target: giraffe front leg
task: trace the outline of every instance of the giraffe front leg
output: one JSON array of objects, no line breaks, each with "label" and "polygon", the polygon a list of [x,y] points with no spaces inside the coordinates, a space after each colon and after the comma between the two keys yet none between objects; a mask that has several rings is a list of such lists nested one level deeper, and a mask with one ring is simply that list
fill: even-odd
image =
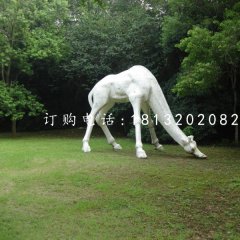
[{"label": "giraffe front leg", "polygon": [[139,158],[143,159],[147,158],[146,152],[143,150],[143,146],[141,138],[141,118],[140,114],[141,106],[141,98],[139,97],[135,97],[131,99],[130,100],[133,107],[134,115],[135,135],[136,139],[136,154],[137,158]]},{"label": "giraffe front leg", "polygon": [[89,145],[88,141],[83,141],[82,151],[86,153],[91,151],[90,145]]},{"label": "giraffe front leg", "polygon": [[117,151],[118,150],[122,150],[122,149],[121,145],[115,142],[111,145],[113,145],[113,149]]}]

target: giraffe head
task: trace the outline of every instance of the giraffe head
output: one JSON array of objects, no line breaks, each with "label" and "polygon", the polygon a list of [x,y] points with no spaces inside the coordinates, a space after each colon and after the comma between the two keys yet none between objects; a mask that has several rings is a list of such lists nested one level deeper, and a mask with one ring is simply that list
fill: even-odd
[{"label": "giraffe head", "polygon": [[182,141],[184,150],[188,153],[193,154],[195,157],[205,159],[203,158],[207,158],[207,156],[200,151],[197,147],[196,141],[194,141],[194,137],[192,135],[187,137],[187,140],[185,139]]}]

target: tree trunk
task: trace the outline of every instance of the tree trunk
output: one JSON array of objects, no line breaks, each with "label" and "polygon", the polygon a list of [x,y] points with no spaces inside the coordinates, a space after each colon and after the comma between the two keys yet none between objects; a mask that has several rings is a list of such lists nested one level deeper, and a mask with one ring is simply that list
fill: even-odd
[{"label": "tree trunk", "polygon": [[[233,67],[232,76],[232,82],[233,98],[233,114],[237,114],[237,68],[235,67]],[[234,141],[236,145],[239,143],[239,132],[238,125],[235,125],[234,134]]]},{"label": "tree trunk", "polygon": [[8,86],[11,86],[11,81],[10,77],[11,71],[11,62],[10,62],[7,70],[6,77],[6,82]]},{"label": "tree trunk", "polygon": [[[239,132],[238,125],[235,125],[235,131],[234,136],[235,144],[237,145],[239,142]],[[237,93],[236,89],[233,90],[234,100],[234,114],[237,114]]]},{"label": "tree trunk", "polygon": [[238,145],[239,143],[239,129],[237,124],[235,127],[235,144]]},{"label": "tree trunk", "polygon": [[3,62],[1,65],[1,69],[2,79],[1,79],[4,83],[5,81],[4,68]]},{"label": "tree trunk", "polygon": [[12,136],[15,137],[16,135],[16,131],[17,133],[16,128],[16,120],[12,120]]}]

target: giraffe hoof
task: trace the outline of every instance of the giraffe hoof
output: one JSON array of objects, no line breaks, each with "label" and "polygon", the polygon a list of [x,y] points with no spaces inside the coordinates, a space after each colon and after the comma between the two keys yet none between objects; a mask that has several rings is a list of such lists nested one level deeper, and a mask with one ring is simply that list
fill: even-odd
[{"label": "giraffe hoof", "polygon": [[91,149],[88,143],[83,143],[82,151],[86,153],[91,151]]},{"label": "giraffe hoof", "polygon": [[120,144],[115,144],[113,147],[114,150],[122,150],[122,148]]},{"label": "giraffe hoof", "polygon": [[147,157],[146,152],[142,149],[137,149],[136,154],[137,158],[144,159],[148,158]]},{"label": "giraffe hoof", "polygon": [[164,149],[164,148],[161,144],[157,144],[156,146],[155,144],[155,149],[158,150],[163,151]]}]

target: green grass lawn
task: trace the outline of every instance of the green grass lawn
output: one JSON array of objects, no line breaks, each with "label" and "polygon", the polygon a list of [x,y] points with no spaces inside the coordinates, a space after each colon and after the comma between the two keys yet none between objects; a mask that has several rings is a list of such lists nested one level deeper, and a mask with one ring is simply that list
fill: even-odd
[{"label": "green grass lawn", "polygon": [[145,144],[145,149],[148,155],[148,160],[140,160],[135,157],[134,141],[124,138],[118,139],[123,148],[122,152],[114,152],[103,137],[96,137],[91,140],[92,152],[87,154],[81,152],[81,137],[69,134],[34,133],[19,135],[15,140],[7,136],[0,137],[0,239],[6,240],[29,239],[39,240],[48,239],[160,239],[168,240],[189,239],[240,239],[240,148],[212,147],[199,147],[202,151],[208,155],[208,160],[198,160],[188,155],[178,145],[166,145],[164,152],[155,151],[151,145]]}]

